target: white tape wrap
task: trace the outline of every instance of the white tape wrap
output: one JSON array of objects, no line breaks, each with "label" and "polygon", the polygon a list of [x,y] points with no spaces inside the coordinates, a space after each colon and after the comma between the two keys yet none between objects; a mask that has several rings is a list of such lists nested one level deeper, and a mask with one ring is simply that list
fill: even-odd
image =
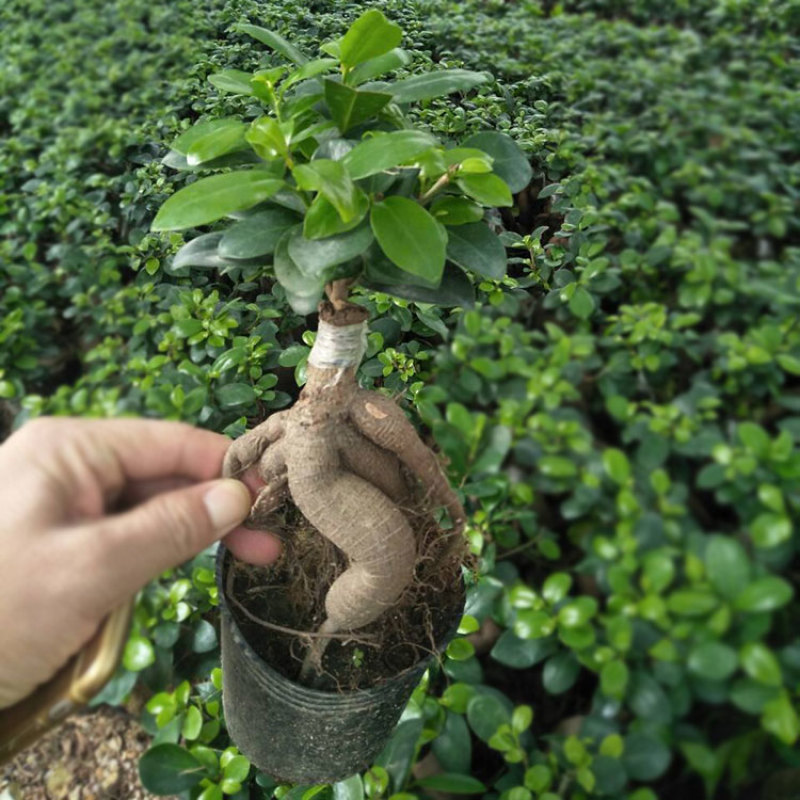
[{"label": "white tape wrap", "polygon": [[357,366],[361,361],[366,351],[367,343],[367,321],[352,325],[342,326],[336,326],[319,320],[316,338],[309,357],[308,363],[319,368],[343,368]]}]

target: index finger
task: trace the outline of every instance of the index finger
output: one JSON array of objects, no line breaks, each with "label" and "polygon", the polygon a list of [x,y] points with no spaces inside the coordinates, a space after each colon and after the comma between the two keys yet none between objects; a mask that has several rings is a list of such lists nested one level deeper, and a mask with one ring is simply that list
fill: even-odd
[{"label": "index finger", "polygon": [[117,492],[131,482],[175,478],[204,481],[218,477],[221,472],[222,461],[231,441],[223,435],[196,428],[184,423],[141,419],[94,420],[66,418],[42,418],[26,425],[6,443],[28,449],[30,459],[38,463],[50,474],[84,484],[92,479],[104,492]]}]

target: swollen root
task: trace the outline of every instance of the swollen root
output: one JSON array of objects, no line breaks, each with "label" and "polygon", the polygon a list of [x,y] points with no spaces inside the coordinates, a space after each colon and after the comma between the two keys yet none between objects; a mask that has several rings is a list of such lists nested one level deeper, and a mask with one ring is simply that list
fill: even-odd
[{"label": "swollen root", "polygon": [[233,443],[226,457],[223,474],[236,477],[255,465],[266,484],[255,503],[248,524],[267,526],[269,517],[289,494],[304,517],[348,558],[348,567],[332,584],[325,599],[325,619],[307,653],[303,668],[303,677],[319,671],[328,636],[363,628],[394,605],[411,581],[418,556],[410,520],[421,488],[432,506],[444,506],[451,516],[458,542],[464,520],[463,510],[432,453],[422,442],[400,409],[389,398],[359,389],[354,374],[363,351],[363,310],[348,305],[345,309],[329,314],[309,360],[306,385],[295,407],[272,417]]}]

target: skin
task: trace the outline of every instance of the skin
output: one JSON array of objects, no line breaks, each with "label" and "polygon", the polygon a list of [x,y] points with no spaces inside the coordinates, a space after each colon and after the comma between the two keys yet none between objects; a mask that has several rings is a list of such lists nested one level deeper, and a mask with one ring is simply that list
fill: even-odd
[{"label": "skin", "polygon": [[243,559],[264,565],[278,558],[280,545],[272,536],[239,527],[250,509],[255,486],[232,480],[217,480],[229,442],[226,437],[178,423],[141,420],[95,420],[44,418],[28,423],[0,446],[0,564],[5,565],[0,605],[0,708],[14,704],[55,673],[91,637],[104,617],[164,570],[179,565],[228,533],[226,543]]},{"label": "skin", "polygon": [[[308,365],[307,382],[297,403],[289,410],[274,415],[233,443],[226,457],[222,474],[235,478],[255,466],[265,485],[254,505],[250,520],[251,525],[268,524],[269,515],[289,496],[309,522],[348,557],[349,566],[330,587],[325,602],[326,619],[318,630],[325,635],[355,630],[373,621],[396,602],[412,579],[417,555],[414,535],[404,509],[412,503],[413,493],[401,469],[401,464],[426,488],[430,505],[446,507],[459,534],[464,522],[464,511],[441,470],[435,455],[425,446],[401,410],[387,397],[358,388],[354,369],[329,369]],[[319,668],[327,639],[321,638],[312,645],[301,674],[302,678]]]}]

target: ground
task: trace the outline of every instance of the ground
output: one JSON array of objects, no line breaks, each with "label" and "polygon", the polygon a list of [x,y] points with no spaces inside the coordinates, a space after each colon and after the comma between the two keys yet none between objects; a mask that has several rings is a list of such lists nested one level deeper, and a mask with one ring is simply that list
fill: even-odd
[{"label": "ground", "polygon": [[133,717],[124,710],[104,706],[74,716],[0,770],[0,800],[145,800],[154,797],[142,788],[138,778],[138,759],[148,746],[149,738]]}]

